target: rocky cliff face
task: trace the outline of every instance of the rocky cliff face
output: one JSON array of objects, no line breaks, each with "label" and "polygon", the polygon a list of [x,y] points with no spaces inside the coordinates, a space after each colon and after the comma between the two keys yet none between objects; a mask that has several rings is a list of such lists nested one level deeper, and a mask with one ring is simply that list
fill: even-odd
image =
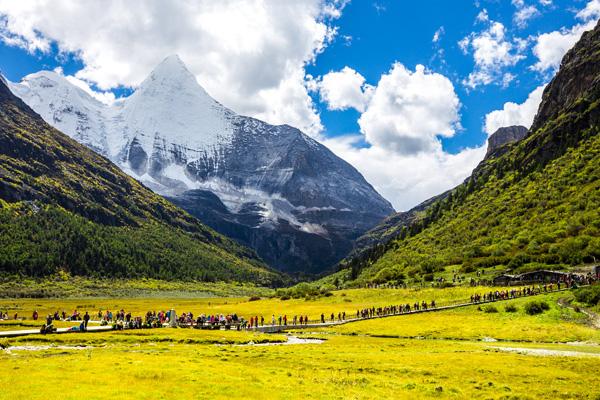
[{"label": "rocky cliff face", "polygon": [[522,139],[527,135],[528,129],[523,126],[511,126],[500,128],[495,132],[488,138],[488,148],[486,154],[486,158],[493,156],[500,148],[507,144],[516,142]]},{"label": "rocky cliff face", "polygon": [[274,126],[255,119],[238,115],[212,99],[200,86],[178,57],[174,56],[164,60],[130,97],[121,100],[109,107],[100,103],[58,75],[47,71],[28,76],[19,84],[11,84],[12,90],[50,123],[84,144],[117,163],[124,171],[201,219],[215,229],[255,249],[270,265],[287,272],[312,274],[320,272],[343,258],[351,248],[353,240],[393,212],[391,205],[377,193],[353,167],[336,156],[325,147],[296,129],[286,125]]}]

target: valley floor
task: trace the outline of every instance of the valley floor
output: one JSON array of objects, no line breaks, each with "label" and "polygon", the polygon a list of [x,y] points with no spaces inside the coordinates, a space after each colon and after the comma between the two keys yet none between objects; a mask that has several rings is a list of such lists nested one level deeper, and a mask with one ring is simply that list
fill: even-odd
[{"label": "valley floor", "polygon": [[[62,399],[89,398],[278,398],[285,399],[308,398],[504,398],[600,398],[597,372],[600,368],[600,331],[591,326],[585,314],[559,304],[572,299],[571,292],[560,292],[485,305],[475,305],[453,310],[369,320],[332,327],[278,334],[169,328],[91,334],[38,335],[0,340],[0,398]],[[354,310],[370,306],[382,306],[433,299],[440,304],[467,298],[476,288],[415,290],[369,289],[337,291],[331,296],[309,301],[269,299],[250,301],[246,298],[133,299],[0,299],[0,310],[16,311],[29,316],[35,307],[41,314],[58,309],[125,309],[137,315],[151,309],[175,308],[179,311],[192,311],[196,314],[236,312],[241,315],[306,314],[312,319],[321,313]],[[533,317],[523,310],[531,300],[547,302],[550,309]]]}]

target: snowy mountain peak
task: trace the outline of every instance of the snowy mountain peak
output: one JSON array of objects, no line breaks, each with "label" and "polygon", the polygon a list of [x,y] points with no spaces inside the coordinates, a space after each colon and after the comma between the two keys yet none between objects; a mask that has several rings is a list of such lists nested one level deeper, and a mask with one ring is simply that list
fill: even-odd
[{"label": "snowy mountain peak", "polygon": [[231,120],[233,113],[210,97],[206,91],[199,85],[195,77],[187,68],[178,56],[170,56],[163,60],[151,73],[131,96],[125,100],[118,118],[125,122],[124,131],[130,145],[135,140],[137,146],[141,146],[147,156],[151,157],[160,146],[160,151],[166,154],[178,154],[178,163],[186,163],[214,150],[229,145],[233,132]]},{"label": "snowy mountain peak", "polygon": [[136,91],[136,93],[140,91],[162,91],[170,93],[181,91],[187,92],[194,91],[197,98],[201,95],[207,97],[206,102],[218,104],[214,99],[212,99],[202,86],[197,81],[196,77],[191,73],[178,55],[172,55],[167,57],[153,69],[149,76],[145,79]]},{"label": "snowy mountain peak", "polygon": [[101,103],[79,87],[75,85],[59,73],[52,71],[41,71],[27,75],[23,78],[19,85],[10,84],[11,90],[15,91],[15,86],[20,92],[27,89],[33,91],[43,91],[48,93],[52,93],[54,97],[71,101],[75,101],[79,104],[85,103],[89,103],[95,106],[101,106]]},{"label": "snowy mountain peak", "polygon": [[355,169],[319,143],[296,129],[286,125],[274,126],[256,119],[237,115],[213,99],[200,85],[193,74],[178,56],[169,56],[158,64],[132,95],[110,105],[99,102],[67,78],[54,72],[44,71],[29,76],[20,84],[10,84],[11,89],[48,122],[73,138],[109,158],[126,172],[160,194],[168,195],[175,204],[183,200],[182,206],[214,228],[256,249],[259,254],[272,265],[284,269],[317,272],[336,263],[350,250],[352,241],[393,211],[391,205],[376,192]]},{"label": "snowy mountain peak", "polygon": [[106,106],[56,72],[50,71],[41,71],[25,76],[20,83],[9,83],[9,87],[14,94],[21,98],[43,118],[48,123],[67,133],[76,140],[104,155],[108,155],[107,146],[108,142],[106,128],[104,123]]}]

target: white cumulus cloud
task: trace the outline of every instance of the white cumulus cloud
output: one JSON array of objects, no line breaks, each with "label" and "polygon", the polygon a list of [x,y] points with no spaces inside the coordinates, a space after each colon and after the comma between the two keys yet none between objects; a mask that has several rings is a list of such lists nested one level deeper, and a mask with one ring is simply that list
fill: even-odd
[{"label": "white cumulus cloud", "polygon": [[519,104],[512,102],[506,102],[501,110],[496,110],[489,113],[485,116],[485,121],[484,130],[489,135],[493,134],[498,128],[516,125],[520,125],[530,128],[537,111],[542,98],[543,91],[546,85],[545,84],[538,87],[529,94],[527,98],[523,103]]},{"label": "white cumulus cloud", "polygon": [[540,15],[540,13],[536,7],[532,5],[526,6],[524,4],[518,8],[514,15],[513,19],[516,25],[520,28],[525,28],[527,25],[529,20],[535,17]]},{"label": "white cumulus cloud", "polygon": [[[444,152],[439,137],[452,137],[460,126],[460,102],[449,79],[440,74],[429,71],[419,64],[413,71],[396,62],[387,73],[383,74],[375,87],[358,122],[361,130],[359,134],[323,139],[323,143],[339,156],[355,166],[376,189],[393,204],[397,210],[407,210],[420,202],[451,188],[462,182],[484,156],[487,146],[465,149],[457,154]],[[365,86],[363,79],[357,79],[355,87]]]},{"label": "white cumulus cloud", "polygon": [[334,72],[330,72],[323,76],[321,80],[316,84],[322,101],[326,103],[329,110],[344,110],[352,107],[360,112],[363,112],[372,94],[372,86],[365,84],[365,78],[359,73],[353,69],[346,66],[340,71]]},{"label": "white cumulus cloud", "polygon": [[440,143],[431,151],[412,154],[400,154],[385,146],[373,145],[369,147],[357,148],[356,144],[363,140],[362,134],[328,139],[324,142],[333,152],[357,168],[365,177],[385,198],[389,200],[398,211],[405,211],[425,200],[441,193],[458,185],[466,179],[475,167],[483,158],[487,149],[486,145],[479,147],[465,149],[457,154],[450,154],[442,150]]},{"label": "white cumulus cloud", "polygon": [[361,131],[369,143],[379,146],[384,146],[399,154],[410,154],[432,150],[438,142],[437,136],[452,137],[459,126],[459,112],[460,102],[449,79],[440,74],[426,71],[423,65],[417,65],[415,71],[411,71],[399,63],[395,63],[387,74],[383,74],[375,89],[365,111],[358,120]]},{"label": "white cumulus cloud", "polygon": [[308,133],[316,134],[322,130],[322,125],[306,88],[305,65],[312,62],[337,33],[331,19],[339,17],[346,0],[304,0],[280,2],[267,2],[259,0],[239,0],[180,2],[167,2],[156,0],[137,2],[118,0],[76,2],[65,0],[48,1],[40,0],[22,1],[0,0],[0,39],[9,45],[20,46],[31,52],[48,52],[54,42],[61,52],[77,54],[84,66],[75,76],[104,90],[120,86],[136,87],[164,57],[174,53],[179,54],[204,87],[218,100],[238,112],[267,120],[273,123],[286,123],[297,126]]},{"label": "white cumulus cloud", "polygon": [[524,49],[522,39],[511,40],[507,37],[505,27],[502,23],[494,21],[489,21],[487,28],[482,31],[477,33],[473,32],[468,36],[459,41],[459,46],[465,55],[472,52],[475,65],[474,69],[462,83],[468,87],[473,88],[483,85],[488,85],[495,82],[502,83],[504,75],[503,72],[506,67],[510,67],[515,65],[525,57],[522,53]]},{"label": "white cumulus cloud", "polygon": [[590,0],[583,9],[578,12],[576,16],[581,22],[570,28],[563,27],[559,30],[541,34],[536,37],[533,49],[533,53],[538,60],[531,68],[541,73],[554,73],[558,68],[563,57],[566,53],[580,38],[584,31],[593,29],[600,17],[600,0]]}]

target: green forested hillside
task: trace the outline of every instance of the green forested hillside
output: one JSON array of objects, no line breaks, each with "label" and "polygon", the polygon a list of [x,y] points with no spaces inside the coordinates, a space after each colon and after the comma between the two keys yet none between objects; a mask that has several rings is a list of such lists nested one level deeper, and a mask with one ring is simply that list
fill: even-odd
[{"label": "green forested hillside", "polygon": [[430,279],[448,267],[465,272],[492,267],[517,271],[549,266],[556,268],[600,261],[600,111],[600,28],[593,30],[584,34],[578,44],[565,55],[560,70],[546,89],[538,113],[527,137],[518,143],[511,144],[479,165],[468,180],[446,196],[433,202],[410,222],[395,229],[399,232],[393,239],[374,246],[342,264],[338,277],[359,283]]},{"label": "green forested hillside", "polygon": [[251,251],[218,234],[125,174],[110,162],[51,127],[9,91],[0,79],[0,273],[42,276],[62,270],[73,274],[104,277],[124,277],[187,278],[212,281],[221,280],[252,281],[259,284],[281,283],[281,275],[271,270]]}]

